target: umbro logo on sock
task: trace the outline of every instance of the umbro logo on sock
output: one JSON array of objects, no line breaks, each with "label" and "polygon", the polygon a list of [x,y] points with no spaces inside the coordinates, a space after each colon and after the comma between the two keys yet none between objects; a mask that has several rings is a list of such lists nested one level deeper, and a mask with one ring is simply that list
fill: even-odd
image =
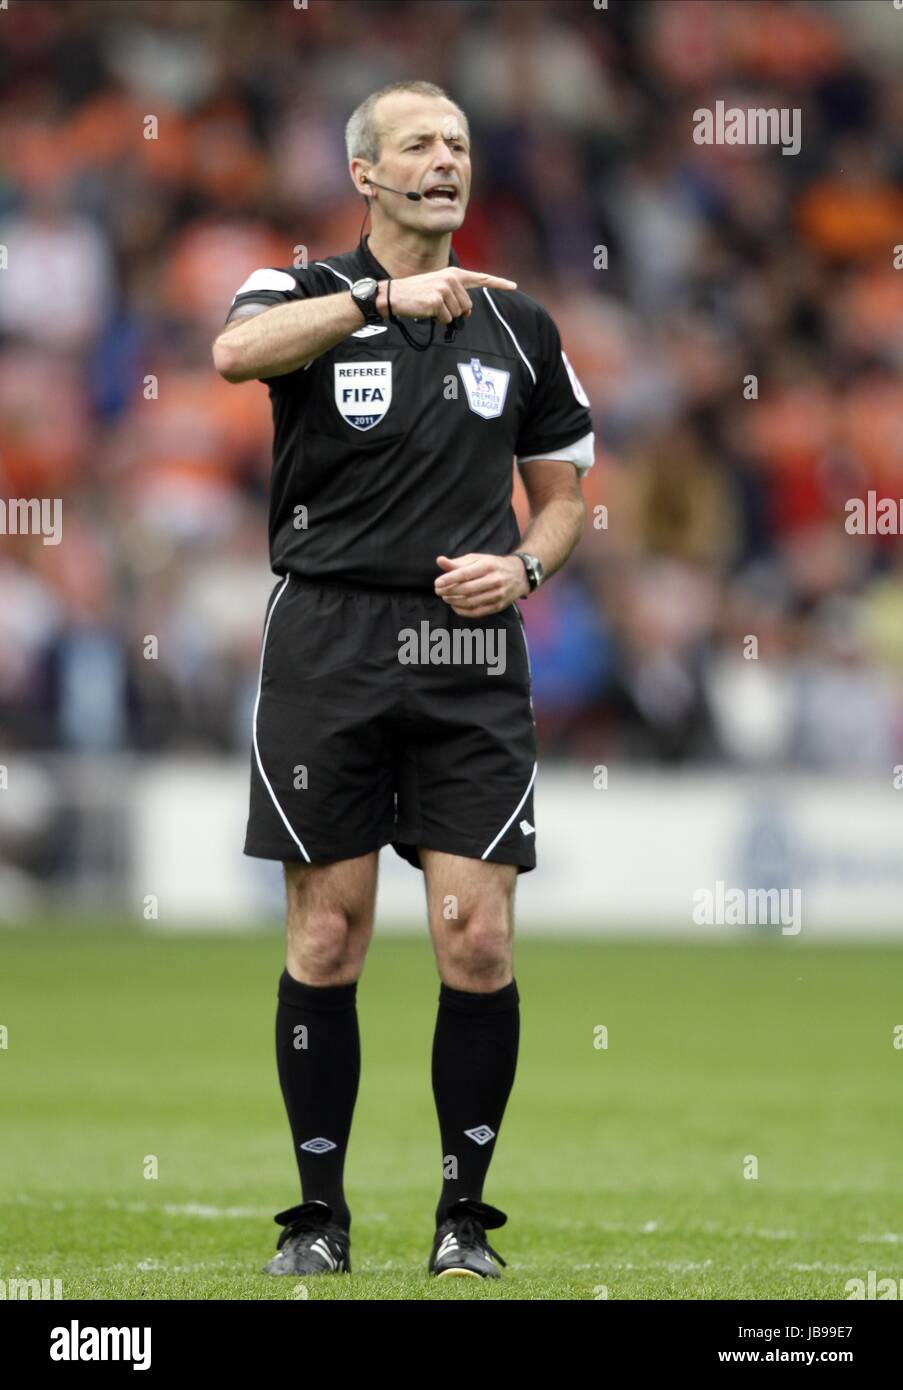
[{"label": "umbro logo on sock", "polygon": [[322,1137],[317,1137],[304,1142],[299,1147],[305,1151],[318,1154],[327,1152],[337,1147],[334,1142]]},{"label": "umbro logo on sock", "polygon": [[465,1135],[481,1146],[486,1144],[495,1137],[495,1133],[487,1125],[482,1125],[472,1129],[464,1130]]},{"label": "umbro logo on sock", "polygon": [[519,823],[519,828],[525,836],[532,834],[535,834],[535,828],[530,824],[528,820],[524,819]]}]

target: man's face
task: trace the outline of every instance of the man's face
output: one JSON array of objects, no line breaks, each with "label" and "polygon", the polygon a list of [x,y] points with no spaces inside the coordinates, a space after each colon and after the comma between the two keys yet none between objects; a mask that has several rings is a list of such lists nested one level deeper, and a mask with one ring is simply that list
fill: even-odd
[{"label": "man's face", "polygon": [[[454,231],[462,225],[470,192],[471,172],[469,138],[460,112],[449,101],[408,93],[398,93],[381,99],[376,108],[376,120],[381,132],[380,160],[369,172],[378,181],[400,190],[420,192],[423,196],[419,203],[385,192],[378,193],[381,211],[406,227],[437,233]],[[451,193],[442,191],[444,185]]]}]

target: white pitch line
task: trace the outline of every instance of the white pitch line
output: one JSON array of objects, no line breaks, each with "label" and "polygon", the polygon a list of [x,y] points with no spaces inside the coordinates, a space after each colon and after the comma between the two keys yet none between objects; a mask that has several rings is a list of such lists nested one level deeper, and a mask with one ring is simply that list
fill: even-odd
[{"label": "white pitch line", "polygon": [[[662,1227],[656,1218],[641,1223],[604,1220],[585,1222],[559,1221],[552,1224],[572,1233],[601,1231],[619,1234],[647,1235],[652,1234],[672,1235],[702,1231],[716,1238],[780,1240],[795,1240],[808,1238],[795,1231],[777,1228],[728,1228],[709,1222],[696,1227]],[[272,1215],[271,1208],[243,1206],[219,1206],[197,1202],[154,1204],[137,1201],[127,1202],[114,1199],[104,1199],[102,1205],[109,1209],[126,1211],[137,1214],[161,1213],[168,1216],[188,1216],[206,1220],[267,1218]],[[71,1200],[55,1199],[37,1199],[21,1193],[11,1199],[10,1205],[41,1206],[55,1211],[92,1207],[97,1204],[89,1198]],[[857,1239],[859,1244],[898,1244],[903,1242],[903,1234],[895,1232],[861,1234]],[[841,1270],[845,1267],[816,1264],[811,1266],[791,1264],[790,1268],[809,1269]],[[388,1220],[387,1213],[373,1213],[370,1219],[380,1221]]]},{"label": "white pitch line", "polygon": [[834,1273],[842,1273],[847,1272],[849,1266],[826,1263],[817,1261],[812,1263],[790,1263],[786,1267],[791,1270],[804,1272],[815,1271]]},{"label": "white pitch line", "polygon": [[223,1207],[193,1202],[180,1204],[168,1203],[157,1205],[141,1202],[123,1202],[111,1199],[104,1203],[105,1207],[140,1214],[160,1213],[170,1216],[191,1216],[203,1219],[245,1219],[272,1216],[272,1211],[268,1208],[246,1207],[237,1206]]},{"label": "white pitch line", "polygon": [[99,1204],[108,1209],[125,1211],[137,1214],[161,1213],[172,1216],[193,1216],[206,1219],[243,1219],[272,1216],[272,1209],[263,1207],[238,1206],[222,1207],[197,1202],[153,1204],[141,1201],[124,1201],[116,1199],[98,1199],[84,1198],[65,1200],[60,1199],[42,1200],[23,1195],[19,1195],[11,1200],[13,1205],[38,1206],[55,1211],[92,1209]]},{"label": "white pitch line", "polygon": [[741,1228],[725,1227],[709,1222],[690,1227],[685,1225],[677,1226],[664,1225],[657,1220],[649,1220],[643,1223],[600,1220],[591,1222],[556,1221],[552,1223],[557,1229],[574,1235],[597,1231],[602,1231],[620,1234],[639,1235],[659,1234],[665,1236],[681,1236],[688,1233],[696,1234],[701,1232],[716,1238],[752,1238],[774,1240],[791,1240],[804,1238],[798,1232],[786,1229],[764,1228]]},{"label": "white pitch line", "polygon": [[203,1270],[228,1270],[238,1274],[243,1273],[239,1262],[231,1260],[215,1260],[191,1262],[186,1264],[169,1264],[156,1259],[147,1259],[138,1261],[119,1261],[98,1266],[91,1266],[91,1275],[102,1272],[125,1274],[146,1273],[158,1273],[167,1274],[192,1273]]}]

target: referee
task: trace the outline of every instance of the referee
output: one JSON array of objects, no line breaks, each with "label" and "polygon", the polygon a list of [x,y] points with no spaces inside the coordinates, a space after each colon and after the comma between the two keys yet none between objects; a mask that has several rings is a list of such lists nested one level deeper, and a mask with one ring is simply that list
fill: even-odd
[{"label": "referee", "polygon": [[[387,844],[424,874],[429,922],[441,983],[432,1055],[432,1080],[442,1144],[442,1180],[428,1270],[436,1276],[499,1277],[500,1258],[486,1239],[507,1217],[481,1197],[515,1072],[519,1034],[519,998],[512,965],[513,903],[517,874],[536,866],[533,792],[536,764],[528,653],[517,603],[566,563],[586,518],[579,480],[594,462],[589,404],[547,311],[509,280],[461,268],[450,241],[464,220],[472,180],[467,117],[437,85],[413,80],[382,88],[357,107],[345,130],[350,173],[371,211],[372,232],[354,249],[299,268],[257,268],[239,289],[213,351],[215,367],[229,383],[261,379],[269,388],[275,426],[269,528],[272,571],[278,578],[267,607],[253,726],[250,809],[245,854],[283,861],[287,896],[287,945],[275,1019],[278,1071],[299,1170],[303,1202],[274,1217],[283,1229],[267,1274],[350,1273],[350,1218],[342,1175],[361,1069],[356,994],[373,928],[379,850]],[[532,516],[521,541],[512,505],[512,465],[516,457]]]}]

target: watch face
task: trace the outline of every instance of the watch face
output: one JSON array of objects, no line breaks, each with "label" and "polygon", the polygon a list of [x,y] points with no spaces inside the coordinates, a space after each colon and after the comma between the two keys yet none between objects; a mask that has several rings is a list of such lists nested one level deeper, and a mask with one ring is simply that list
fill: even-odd
[{"label": "watch face", "polygon": [[520,556],[524,564],[528,579],[529,588],[531,592],[540,586],[543,578],[543,571],[542,566],[538,558],[526,552],[517,552]]},{"label": "watch face", "polygon": [[351,295],[362,315],[366,324],[382,324],[383,320],[376,308],[379,288],[377,280],[371,277],[364,277],[354,283],[351,287]]}]

